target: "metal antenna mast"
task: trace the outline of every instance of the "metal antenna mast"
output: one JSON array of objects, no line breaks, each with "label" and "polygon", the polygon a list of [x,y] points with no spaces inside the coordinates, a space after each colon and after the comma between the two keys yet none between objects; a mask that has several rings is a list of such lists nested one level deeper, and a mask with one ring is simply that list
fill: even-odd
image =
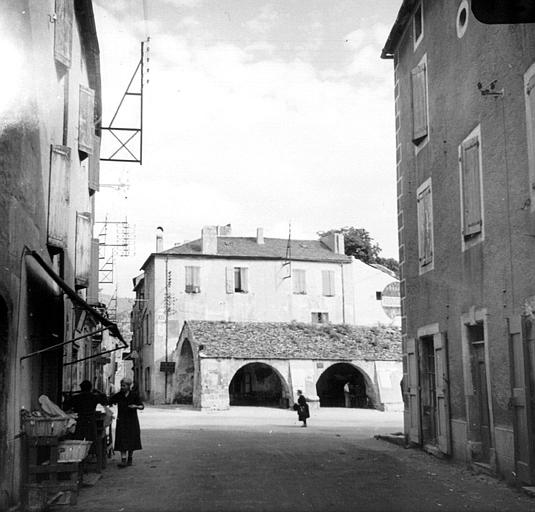
[{"label": "metal antenna mast", "polygon": [[[103,135],[103,143],[105,133],[112,136],[106,138],[110,142],[111,149],[102,147],[102,151],[112,151],[106,156],[101,156],[100,161],[137,163],[142,164],[143,148],[143,97],[145,68],[144,67],[145,59],[149,62],[148,53],[150,49],[149,45],[150,37],[145,41],[141,42],[141,52],[140,59],[115,112],[108,126],[102,127]],[[135,109],[138,113],[138,126],[119,126],[115,123],[118,116],[127,110],[127,104],[124,102],[131,97],[135,97],[139,98],[139,102],[137,106],[129,107]],[[138,84],[137,89],[133,84]]]}]

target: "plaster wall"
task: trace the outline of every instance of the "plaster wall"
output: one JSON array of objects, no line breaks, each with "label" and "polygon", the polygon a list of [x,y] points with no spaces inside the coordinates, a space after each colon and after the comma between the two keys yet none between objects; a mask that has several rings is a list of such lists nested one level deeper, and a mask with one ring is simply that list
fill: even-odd
[{"label": "plaster wall", "polygon": [[[486,343],[491,414],[495,429],[492,436],[499,471],[510,466],[510,432],[513,426],[512,410],[507,406],[511,392],[507,319],[521,312],[526,299],[535,295],[535,280],[531,278],[535,247],[533,205],[528,162],[524,74],[535,61],[535,29],[530,25],[482,25],[469,12],[467,30],[462,38],[457,37],[456,22],[459,2],[441,2],[434,0],[424,2],[424,37],[415,50],[412,38],[412,24],[408,26],[398,48],[395,61],[399,231],[404,339],[416,337],[418,328],[438,322],[448,341],[449,403],[451,414],[453,456],[461,460],[470,437],[460,426],[467,422],[468,401],[463,370],[462,317],[474,309],[486,311]],[[475,128],[480,130],[482,182],[483,234],[468,244],[463,241],[461,219],[461,198],[458,147]],[[416,190],[428,178],[432,183],[434,250],[434,269],[424,273],[419,270]],[[412,141],[411,70],[426,57],[430,133],[417,149]],[[483,96],[477,87],[478,82],[484,87],[496,79],[496,90],[504,89],[503,97]]]},{"label": "plaster wall", "polygon": [[20,357],[34,350],[38,339],[51,334],[30,317],[36,301],[42,300],[42,309],[55,319],[63,319],[60,329],[55,331],[60,341],[72,337],[73,315],[69,303],[64,312],[58,290],[26,253],[26,248],[37,251],[51,266],[60,271],[59,262],[51,259],[47,249],[47,233],[51,145],[68,145],[71,149],[69,193],[68,229],[62,265],[64,280],[74,288],[76,211],[92,212],[92,201],[89,195],[86,164],[80,161],[77,150],[78,104],[78,85],[89,83],[81,49],[77,22],[73,21],[73,56],[69,76],[66,136],[64,141],[64,78],[57,70],[54,58],[54,24],[49,22],[49,15],[55,11],[54,0],[6,0],[2,5],[2,39],[9,47],[5,48],[13,93],[13,98],[2,97],[2,125],[0,129],[0,219],[0,294],[8,307],[8,346],[0,349],[6,351],[7,362],[1,391],[0,430],[0,507],[17,503],[21,495],[20,467],[21,457],[19,412],[21,407],[32,408],[43,390],[38,376],[41,370],[37,359],[20,361]]}]

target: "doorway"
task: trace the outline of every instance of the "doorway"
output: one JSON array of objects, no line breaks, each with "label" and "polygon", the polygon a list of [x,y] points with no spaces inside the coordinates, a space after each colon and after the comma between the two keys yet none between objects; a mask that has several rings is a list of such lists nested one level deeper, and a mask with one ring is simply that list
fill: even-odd
[{"label": "doorway", "polygon": [[422,436],[423,444],[429,444],[433,445],[437,444],[437,435],[438,415],[436,395],[436,371],[435,350],[433,336],[427,336],[420,339],[421,355],[420,359],[421,369],[421,393],[420,397],[421,401],[422,419]]},{"label": "doorway", "polygon": [[317,394],[320,400],[320,407],[373,408],[373,392],[370,386],[367,385],[366,380],[362,372],[349,363],[338,363],[331,366],[324,371],[318,380],[316,386]]},{"label": "doorway", "polygon": [[288,391],[287,387],[279,373],[272,367],[263,363],[249,363],[238,370],[233,377],[229,386],[230,406],[253,406],[276,407],[286,408],[289,406]]}]

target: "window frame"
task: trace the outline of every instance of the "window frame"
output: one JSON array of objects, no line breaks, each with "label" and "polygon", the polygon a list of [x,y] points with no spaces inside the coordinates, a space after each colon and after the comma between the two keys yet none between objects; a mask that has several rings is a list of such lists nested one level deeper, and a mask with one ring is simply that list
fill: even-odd
[{"label": "window frame", "polygon": [[306,269],[292,269],[292,278],[293,294],[298,295],[307,295],[306,278]]},{"label": "window frame", "polygon": [[197,294],[201,292],[200,273],[201,267],[193,265],[184,265],[185,273],[185,285],[184,287],[185,293],[192,294]]},{"label": "window frame", "polygon": [[323,312],[311,312],[311,323],[316,324],[324,324],[329,323],[329,312],[321,311]]},{"label": "window frame", "polygon": [[535,96],[535,82],[533,85],[532,89],[529,89],[530,81],[535,78],[535,61],[528,69],[524,75],[524,94],[526,114],[526,133],[528,156],[529,182],[531,203],[530,208],[531,212],[535,212],[535,100],[532,108],[529,100],[531,91]]},{"label": "window frame", "polygon": [[[484,197],[482,159],[482,149],[481,126],[478,124],[463,140],[458,147],[459,173],[459,187],[460,209],[460,233],[463,252],[468,249],[482,242],[485,238]],[[478,145],[478,172],[479,194],[479,199],[481,223],[481,228],[479,232],[465,235],[465,214],[464,209],[465,205],[463,173],[464,169],[463,162],[463,152],[466,144],[473,139],[477,139]]]},{"label": "window frame", "polygon": [[[327,297],[336,297],[336,292],[335,279],[336,275],[334,270],[327,269],[322,271],[322,296]],[[327,291],[325,285],[326,283],[325,276],[329,274],[329,288]]]},{"label": "window frame", "polygon": [[[429,178],[418,187],[416,196],[417,200],[417,219],[418,251],[418,263],[420,275],[434,269],[435,252],[434,249],[434,226],[433,203],[433,197],[432,180]],[[427,231],[426,226],[421,225],[425,214],[425,202],[422,201],[427,194],[429,197],[430,221],[429,225],[430,227],[430,255],[426,256],[426,246],[425,241],[427,237],[422,237],[422,232]]]},{"label": "window frame", "polygon": [[[411,102],[412,131],[411,136],[411,140],[415,149],[415,156],[428,144],[430,137],[430,123],[429,100],[429,74],[427,54],[425,53],[416,66],[411,69],[410,78]],[[417,137],[415,135],[415,120],[414,97],[415,99],[414,91],[415,89],[413,80],[414,71],[422,65],[424,69],[424,78],[425,82],[423,92],[424,90],[426,123],[425,130],[425,134]]]},{"label": "window frame", "polygon": [[[233,267],[233,293],[249,293],[249,284],[248,267]],[[239,284],[236,278],[238,274],[239,278]]]}]

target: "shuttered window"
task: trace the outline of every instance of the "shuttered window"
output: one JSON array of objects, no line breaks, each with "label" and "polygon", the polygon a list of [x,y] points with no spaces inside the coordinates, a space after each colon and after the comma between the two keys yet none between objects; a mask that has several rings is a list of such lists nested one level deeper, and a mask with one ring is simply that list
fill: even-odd
[{"label": "shuttered window", "polygon": [[322,288],[324,296],[335,296],[335,288],[334,275],[335,277],[334,271],[330,270],[323,270],[322,273]]},{"label": "shuttered window", "polygon": [[47,243],[52,246],[62,248],[66,247],[67,239],[68,217],[68,210],[70,191],[70,148],[63,146],[51,146],[50,165],[50,177],[48,209]]},{"label": "shuttered window", "polygon": [[305,270],[299,269],[294,269],[292,273],[293,281],[293,294],[306,294],[306,274]]},{"label": "shuttered window", "polygon": [[[525,91],[526,97],[527,132],[529,157],[530,179],[531,189],[532,195],[535,194],[535,70],[534,65],[530,71],[532,72],[531,76],[526,77],[525,83],[526,87]],[[535,203],[532,198],[532,209]]]},{"label": "shuttered window", "polygon": [[429,265],[433,263],[433,224],[432,195],[431,182],[427,181],[419,190],[417,196],[418,233],[419,263],[421,267]]},{"label": "shuttered window", "polygon": [[78,150],[90,156],[93,152],[95,132],[94,127],[94,106],[95,102],[94,93],[92,89],[80,85],[79,102],[79,116],[78,139]]},{"label": "shuttered window", "polygon": [[412,96],[413,131],[413,137],[412,139],[415,144],[419,144],[428,135],[427,100],[427,81],[426,64],[422,63],[412,70],[411,74]]},{"label": "shuttered window", "polygon": [[248,293],[248,268],[242,267],[226,267],[226,293],[230,294],[235,293]]},{"label": "shuttered window", "polygon": [[76,225],[75,278],[76,286],[80,288],[84,288],[88,286],[90,277],[91,259],[92,224],[90,214],[85,212],[83,213],[77,212]]},{"label": "shuttered window", "polygon": [[55,5],[54,39],[54,59],[67,68],[71,65],[72,39],[73,15],[73,0],[56,0]]},{"label": "shuttered window", "polygon": [[93,139],[93,151],[91,157],[89,158],[88,181],[88,186],[89,190],[93,192],[99,190],[100,161],[100,137],[95,135]]},{"label": "shuttered window", "polygon": [[482,230],[482,216],[481,193],[480,178],[479,141],[478,136],[464,141],[461,146],[461,169],[462,191],[463,232],[464,238],[469,238],[479,234]]},{"label": "shuttered window", "polygon": [[200,267],[196,266],[185,266],[185,293],[200,293]]}]

